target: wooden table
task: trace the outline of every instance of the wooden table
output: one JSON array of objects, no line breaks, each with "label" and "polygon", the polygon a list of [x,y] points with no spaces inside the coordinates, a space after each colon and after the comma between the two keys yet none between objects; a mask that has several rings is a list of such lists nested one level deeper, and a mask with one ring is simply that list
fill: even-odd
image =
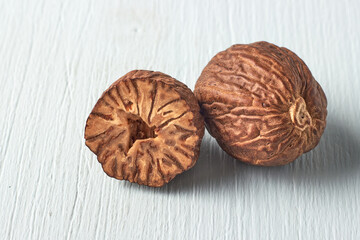
[{"label": "wooden table", "polygon": [[[259,1],[165,1],[68,0],[62,1],[30,0],[0,0],[0,223],[0,239],[249,239],[360,239],[360,44],[360,1],[312,1]],[[115,180],[106,176],[96,158],[85,146],[83,137],[86,118],[100,95],[114,81],[132,69],[145,69],[162,71],[184,82],[192,89],[203,68],[216,53],[236,43],[247,43],[265,40],[290,49],[303,58],[326,93],[328,100],[328,124],[319,146],[285,167],[264,168],[245,165],[225,154],[207,132],[202,143],[200,158],[194,168],[176,178],[161,190]]]}]

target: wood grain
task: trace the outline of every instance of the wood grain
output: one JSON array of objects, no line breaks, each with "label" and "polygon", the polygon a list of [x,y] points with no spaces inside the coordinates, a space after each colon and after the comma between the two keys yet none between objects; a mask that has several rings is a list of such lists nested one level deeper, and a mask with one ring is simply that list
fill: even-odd
[{"label": "wood grain", "polygon": [[[310,1],[260,1],[148,1],[144,0],[134,1],[96,0],[90,1],[0,0],[0,94],[2,98],[0,112],[0,239],[360,239],[360,207],[360,113],[359,109],[360,71],[357,60],[360,55],[359,1]],[[185,83],[192,89],[203,68],[216,53],[235,43],[248,43],[263,40],[292,49],[304,60],[324,90],[328,99],[328,125],[318,147],[291,164],[283,167],[267,168],[247,166],[227,156],[207,133],[204,138],[199,159],[193,169],[178,176],[166,188],[150,189],[108,178],[99,167],[95,156],[86,148],[83,140],[85,119],[105,88],[121,76],[133,69],[146,69],[164,72]]]}]

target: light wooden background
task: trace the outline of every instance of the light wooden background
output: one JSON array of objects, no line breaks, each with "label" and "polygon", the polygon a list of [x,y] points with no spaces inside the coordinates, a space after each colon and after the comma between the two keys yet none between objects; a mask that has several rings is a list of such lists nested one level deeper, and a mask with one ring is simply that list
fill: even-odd
[{"label": "light wooden background", "polygon": [[[292,0],[270,1],[166,1],[68,0],[62,1],[34,0],[30,1],[0,0],[0,239],[255,239],[360,239],[360,63],[360,1]],[[162,71],[184,82],[192,89],[202,69],[214,54],[236,43],[248,43],[264,40],[292,49],[306,62],[328,97],[328,125],[319,147],[285,167],[265,168],[244,165],[225,154],[207,133],[204,138],[199,160],[193,169],[177,177],[164,188],[154,189],[111,179],[104,174],[94,155],[85,147],[83,136],[86,119],[98,97],[114,81],[132,69],[146,69]]]}]

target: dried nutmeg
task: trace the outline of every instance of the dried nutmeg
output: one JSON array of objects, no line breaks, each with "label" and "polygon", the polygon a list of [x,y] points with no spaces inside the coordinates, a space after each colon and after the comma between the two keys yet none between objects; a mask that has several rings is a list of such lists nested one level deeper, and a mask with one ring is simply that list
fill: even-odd
[{"label": "dried nutmeg", "polygon": [[199,106],[194,95],[187,86],[164,73],[140,70],[130,72],[112,84],[102,95],[94,107],[87,120],[85,131],[86,145],[95,153],[105,172],[112,177],[154,187],[159,187],[170,181],[178,174],[192,167],[198,159],[201,141],[204,133],[204,125]]},{"label": "dried nutmeg", "polygon": [[266,42],[258,42],[254,43],[234,45],[214,56],[204,69],[195,86],[195,94],[200,104],[207,128],[211,135],[216,138],[220,146],[230,155],[246,163],[266,166],[283,165],[293,161],[302,154],[314,148],[318,143],[326,125],[327,103],[326,97],[320,85],[316,82],[307,66],[296,54],[289,50]]}]

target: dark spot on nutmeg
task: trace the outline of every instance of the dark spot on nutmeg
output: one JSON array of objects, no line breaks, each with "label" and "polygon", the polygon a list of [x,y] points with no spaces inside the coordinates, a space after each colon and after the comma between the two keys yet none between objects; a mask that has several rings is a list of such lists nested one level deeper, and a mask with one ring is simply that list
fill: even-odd
[{"label": "dark spot on nutmeg", "polygon": [[161,93],[160,92],[160,97],[158,97],[162,100],[166,98],[165,94]]},{"label": "dark spot on nutmeg", "polygon": [[154,142],[150,141],[149,148],[153,151],[157,151],[158,149],[158,147]]},{"label": "dark spot on nutmeg", "polygon": [[[121,152],[124,152],[124,148],[122,144],[118,144],[118,147]],[[125,154],[126,156],[126,151]]]},{"label": "dark spot on nutmeg", "polygon": [[171,139],[167,139],[165,140],[165,144],[166,144],[170,146],[174,146],[175,145],[175,141]]},{"label": "dark spot on nutmeg", "polygon": [[124,102],[125,107],[126,111],[127,111],[132,109],[133,102],[129,100],[125,99]]},{"label": "dark spot on nutmeg", "polygon": [[174,111],[170,110],[168,111],[166,111],[161,114],[164,116]]}]

